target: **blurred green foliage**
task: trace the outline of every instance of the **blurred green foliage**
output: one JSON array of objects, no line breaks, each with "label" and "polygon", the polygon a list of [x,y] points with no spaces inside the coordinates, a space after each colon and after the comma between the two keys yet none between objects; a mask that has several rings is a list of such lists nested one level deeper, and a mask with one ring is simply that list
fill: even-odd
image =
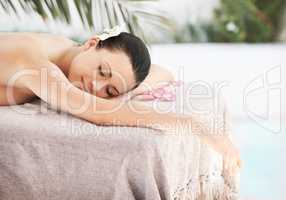
[{"label": "blurred green foliage", "polygon": [[286,0],[221,0],[221,4],[220,8],[216,9],[214,15],[214,19],[212,23],[203,27],[206,30],[208,41],[213,42],[248,42],[252,43],[263,42],[271,42],[276,41],[278,35],[281,30],[282,17],[285,10]]},{"label": "blurred green foliage", "polygon": [[[220,6],[214,10],[214,15],[213,20],[207,23],[196,21],[196,24],[188,24],[184,26],[180,26],[170,19],[169,14],[156,9],[152,8],[152,3],[159,0],[0,0],[0,9],[8,13],[12,13],[19,15],[15,2],[17,2],[26,13],[34,12],[41,16],[44,21],[53,20],[59,20],[68,24],[72,24],[72,16],[71,5],[74,4],[75,11],[78,15],[85,30],[91,32],[99,32],[106,28],[110,28],[118,24],[126,24],[126,31],[130,32],[140,37],[145,41],[156,42],[155,34],[163,37],[159,33],[169,32],[171,37],[161,41],[170,42],[248,42],[252,43],[265,42],[273,42],[278,40],[278,36],[281,31],[283,14],[286,9],[286,0],[220,0]],[[83,40],[83,38],[75,38],[78,40]],[[148,29],[153,31],[148,33]]]},{"label": "blurred green foliage", "polygon": [[[155,26],[158,31],[161,29],[168,29],[172,26],[169,21],[168,17],[159,10],[151,7],[149,2],[155,2],[158,0],[0,0],[0,9],[9,14],[14,14],[18,16],[20,21],[21,19],[19,10],[16,5],[17,4],[20,9],[27,13],[37,13],[44,21],[53,20],[58,20],[67,24],[72,24],[72,15],[77,14],[80,18],[80,20],[85,30],[89,32],[100,32],[106,28],[111,28],[117,25],[125,25],[126,31],[141,37],[147,43],[152,36],[145,35],[145,24]],[[73,10],[70,8],[72,7],[76,8]]]}]

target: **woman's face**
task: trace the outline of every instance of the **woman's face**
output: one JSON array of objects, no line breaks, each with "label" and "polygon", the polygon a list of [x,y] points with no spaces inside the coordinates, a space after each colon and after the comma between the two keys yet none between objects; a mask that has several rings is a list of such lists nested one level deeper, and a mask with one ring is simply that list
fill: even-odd
[{"label": "woman's face", "polygon": [[109,98],[117,96],[125,93],[130,90],[134,87],[136,83],[134,74],[130,60],[124,52],[120,51],[112,51],[105,49],[96,49],[95,47],[98,41],[96,39],[94,40],[88,41],[83,45],[82,50],[72,61],[71,64],[68,77],[71,82],[77,87],[99,97],[105,98]]}]

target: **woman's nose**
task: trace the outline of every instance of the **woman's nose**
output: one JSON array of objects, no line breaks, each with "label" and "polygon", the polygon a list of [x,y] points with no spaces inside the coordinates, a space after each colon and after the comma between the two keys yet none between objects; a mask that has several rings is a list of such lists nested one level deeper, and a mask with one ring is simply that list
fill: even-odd
[{"label": "woman's nose", "polygon": [[104,96],[104,92],[103,89],[107,84],[107,82],[102,80],[94,80],[93,82],[92,80],[92,85],[94,93],[98,96]]},{"label": "woman's nose", "polygon": [[95,91],[99,91],[108,84],[107,83],[106,81],[99,80],[95,80],[93,81],[92,82],[93,90]]}]

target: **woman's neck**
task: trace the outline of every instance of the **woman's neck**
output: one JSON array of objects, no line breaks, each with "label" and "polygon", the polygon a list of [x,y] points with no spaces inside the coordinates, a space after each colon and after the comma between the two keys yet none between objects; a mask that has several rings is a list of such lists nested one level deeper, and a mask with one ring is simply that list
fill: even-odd
[{"label": "woman's neck", "polygon": [[76,43],[75,43],[71,46],[67,47],[63,49],[59,52],[52,58],[51,57],[51,61],[55,64],[63,71],[65,75],[68,75],[69,69],[72,62],[75,57],[82,51],[82,47],[80,46]]}]

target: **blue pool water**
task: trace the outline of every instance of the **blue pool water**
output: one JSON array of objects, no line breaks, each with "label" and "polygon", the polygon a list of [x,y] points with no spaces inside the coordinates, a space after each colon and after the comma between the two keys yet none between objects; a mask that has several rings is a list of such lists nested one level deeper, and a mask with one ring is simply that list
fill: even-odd
[{"label": "blue pool water", "polygon": [[286,162],[285,156],[286,150],[286,135],[285,130],[277,134],[268,131],[251,121],[239,121],[234,123],[235,137],[238,145],[241,150],[241,154],[243,161],[243,167],[241,173],[241,193],[242,199],[259,200],[286,200],[286,189],[284,189],[285,180]]}]

